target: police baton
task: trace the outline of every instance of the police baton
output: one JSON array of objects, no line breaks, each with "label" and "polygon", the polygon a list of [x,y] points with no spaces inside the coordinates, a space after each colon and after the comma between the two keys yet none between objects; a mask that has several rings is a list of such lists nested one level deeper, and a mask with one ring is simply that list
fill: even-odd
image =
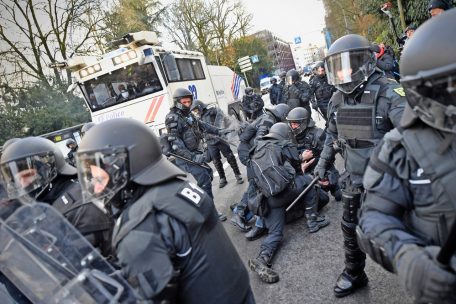
[{"label": "police baton", "polygon": [[300,200],[302,196],[306,194],[309,190],[319,179],[319,178],[317,175],[311,182],[299,195],[287,208],[286,211],[287,212]]},{"label": "police baton", "polygon": [[450,232],[446,241],[438,254],[436,259],[439,264],[444,268],[448,267],[449,264],[452,257],[456,250],[456,220],[455,220],[452,225]]},{"label": "police baton", "polygon": [[214,135],[213,134],[212,138],[217,139],[221,141],[226,144],[233,146],[237,148],[238,147],[237,145],[226,140],[218,136]]},{"label": "police baton", "polygon": [[187,162],[191,164],[193,164],[209,170],[212,170],[209,166],[204,164],[198,163],[187,158],[170,152],[171,153],[167,153],[167,155],[172,156],[176,158],[178,158]]}]

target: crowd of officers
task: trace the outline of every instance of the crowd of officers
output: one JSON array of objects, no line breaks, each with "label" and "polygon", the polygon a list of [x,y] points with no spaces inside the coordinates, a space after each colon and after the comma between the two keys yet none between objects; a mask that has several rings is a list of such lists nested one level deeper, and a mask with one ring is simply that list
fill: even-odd
[{"label": "crowd of officers", "polygon": [[[221,223],[227,217],[215,209],[212,187],[213,173],[208,163],[212,161],[219,175],[219,188],[228,184],[221,159],[222,154],[231,167],[238,185],[244,181],[229,140],[235,132],[240,141],[236,148],[241,163],[246,167],[248,186],[240,201],[232,206],[233,215],[231,222],[253,240],[265,235],[257,256],[247,261],[247,266],[268,284],[279,281],[279,273],[272,268],[272,261],[281,244],[285,224],[304,217],[309,233],[315,233],[330,223],[320,212],[329,201],[329,193],[344,206],[341,224],[345,265],[334,286],[335,297],[344,297],[369,284],[365,269],[366,254],[388,271],[398,274],[408,293],[419,303],[456,303],[456,284],[454,244],[456,237],[456,186],[456,40],[448,39],[456,30],[456,9],[451,9],[428,21],[417,29],[402,53],[400,84],[377,65],[379,48],[361,36],[352,34],[341,37],[330,47],[324,62],[317,64],[310,85],[294,70],[283,73],[279,85],[273,78],[270,93],[272,106],[264,108],[262,98],[247,87],[242,105],[249,121],[236,128],[226,128],[224,115],[218,108],[194,99],[192,92],[182,87],[173,93],[173,106],[166,118],[167,133],[158,138],[144,125],[130,119],[113,119],[97,125],[88,124],[79,146],[69,141],[68,163],[58,148],[50,141],[37,137],[11,139],[4,144],[0,164],[3,195],[9,198],[2,202],[0,213],[3,226],[26,198],[52,205],[116,267],[134,288],[138,299],[159,303],[255,303],[246,269]],[[28,303],[27,294],[34,290],[18,290],[12,282],[25,278],[10,271],[1,273],[0,298],[7,294],[19,303]],[[311,117],[312,109],[326,119],[325,129],[318,128]],[[340,175],[334,164],[338,152],[344,163],[344,171]],[[186,173],[194,175],[197,186],[186,180]]]}]

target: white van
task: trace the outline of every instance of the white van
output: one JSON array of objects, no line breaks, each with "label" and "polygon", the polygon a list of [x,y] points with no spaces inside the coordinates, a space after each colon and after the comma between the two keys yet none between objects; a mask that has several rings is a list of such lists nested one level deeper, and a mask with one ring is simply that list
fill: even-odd
[{"label": "white van", "polygon": [[271,77],[267,77],[260,80],[260,88],[261,92],[263,95],[269,93],[269,89],[272,85],[271,81],[273,77],[274,78],[279,82],[279,77],[275,76]]}]

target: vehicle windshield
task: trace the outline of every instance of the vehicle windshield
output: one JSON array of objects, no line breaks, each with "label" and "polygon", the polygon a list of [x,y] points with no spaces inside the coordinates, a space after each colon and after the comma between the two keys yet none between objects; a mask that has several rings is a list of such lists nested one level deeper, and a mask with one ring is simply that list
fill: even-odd
[{"label": "vehicle windshield", "polygon": [[261,87],[265,87],[271,84],[269,79],[265,80],[262,80],[260,84]]},{"label": "vehicle windshield", "polygon": [[152,64],[142,65],[135,64],[113,71],[110,73],[84,82],[80,87],[90,107],[91,111],[96,111],[134,99],[145,95],[154,93],[163,90],[163,89],[154,67]]}]

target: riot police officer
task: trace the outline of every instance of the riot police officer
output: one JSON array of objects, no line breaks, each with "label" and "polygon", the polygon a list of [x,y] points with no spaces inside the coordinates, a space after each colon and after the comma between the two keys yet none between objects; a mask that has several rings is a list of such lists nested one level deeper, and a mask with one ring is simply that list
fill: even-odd
[{"label": "riot police officer", "polygon": [[249,87],[248,87],[246,88],[245,89],[245,93],[241,102],[241,104],[242,108],[248,119],[248,120],[252,121],[256,119],[257,117],[261,116],[263,112],[264,102],[261,96],[257,94],[254,93],[253,88]]},{"label": "riot police officer", "polygon": [[[268,283],[276,283],[279,279],[278,273],[271,268],[273,258],[283,238],[283,231],[286,220],[285,208],[308,186],[313,179],[308,175],[302,175],[302,160],[295,145],[291,143],[290,130],[286,123],[278,122],[271,127],[268,134],[259,139],[252,156],[252,167],[255,175],[254,182],[257,188],[261,191],[262,203],[267,205],[264,215],[265,226],[269,233],[263,241],[257,258],[249,260],[249,267],[258,274],[261,280]],[[323,216],[318,215],[318,202],[315,188],[311,188],[293,208],[300,208],[304,210],[301,214],[306,216],[309,232],[313,233],[328,225],[329,221]],[[274,192],[271,188],[271,183],[275,187]],[[274,170],[268,170],[273,166]],[[326,197],[326,204],[329,199]]]},{"label": "riot police officer", "polygon": [[[214,166],[219,174],[220,181],[219,182],[219,188],[223,188],[228,183],[226,177],[220,153],[225,157],[233,170],[238,184],[242,184],[243,180],[235,157],[228,143],[219,137],[214,137],[212,134],[204,133],[208,151],[210,158],[213,162]],[[199,100],[195,100],[192,104],[191,109],[196,118],[201,119],[202,121],[221,129],[224,123],[224,115],[221,109],[217,107],[210,107],[205,103]]]},{"label": "riot police officer", "polygon": [[110,217],[97,208],[94,204],[83,203],[80,185],[76,179],[77,170],[65,162],[63,155],[56,145],[47,139],[39,137],[28,137],[17,140],[6,148],[2,155],[0,164],[3,179],[10,199],[15,199],[30,196],[38,201],[48,203],[58,210],[65,218],[85,236],[94,247],[99,248],[103,256],[109,256],[111,252],[110,240],[113,223]]},{"label": "riot police officer", "polygon": [[[269,130],[275,123],[284,121],[289,111],[288,105],[284,104],[279,104],[265,109],[265,113],[250,124],[245,127],[239,136],[240,143],[238,147],[238,153],[241,163],[245,165],[247,169],[247,177],[250,184],[234,210],[234,215],[231,222],[244,232],[246,232],[252,228],[248,226],[246,222],[247,209],[248,200],[254,196],[255,192],[255,187],[252,180],[253,178],[253,174],[251,170],[250,155],[250,151],[254,146],[259,138],[269,133]],[[246,234],[246,238],[249,240],[254,240],[266,233],[266,229],[263,225],[261,219],[258,219],[256,224],[253,229]]]},{"label": "riot police officer", "polygon": [[269,89],[269,95],[271,104],[274,105],[279,104],[282,98],[282,95],[283,87],[281,84],[277,84],[277,79],[274,77],[272,77],[271,80],[272,85],[271,86]]},{"label": "riot police officer", "polygon": [[[316,126],[306,109],[298,107],[289,112],[286,119],[292,132],[294,141],[297,147],[299,153],[305,152],[310,154],[309,165],[306,172],[313,172],[317,164],[324,146],[324,143],[326,138],[326,134],[324,130]],[[341,201],[342,194],[338,185],[339,173],[334,164],[335,158],[329,166],[327,178],[323,181],[320,181],[320,184],[325,191],[330,191],[337,201]]]},{"label": "riot police officer", "polygon": [[[176,159],[176,165],[185,171],[193,175],[197,182],[198,186],[202,188],[211,198],[213,198],[212,187],[212,170],[207,164],[207,160],[202,145],[203,133],[205,132],[217,135],[224,134],[224,130],[220,130],[213,126],[202,121],[197,120],[191,112],[191,106],[193,102],[193,95],[188,89],[182,88],[177,88],[173,95],[173,99],[174,105],[166,116],[165,121],[167,132],[167,139],[170,144],[172,152],[176,155],[182,157]],[[226,216],[219,212],[220,220],[226,220]]]},{"label": "riot police officer", "polygon": [[168,161],[162,154],[158,139],[148,127],[141,123],[130,119],[113,119],[94,126],[82,140],[78,154],[78,173],[82,182],[83,194],[86,201],[96,200],[108,206],[113,205],[121,211],[113,232],[113,245],[124,274],[145,299],[160,303],[254,303],[247,271],[218,218],[211,196],[200,188],[184,179],[185,173]]},{"label": "riot police officer", "polygon": [[365,263],[365,255],[359,248],[356,238],[355,227],[357,223],[357,214],[364,189],[362,185],[362,177],[373,149],[387,132],[399,124],[405,103],[403,89],[393,80],[387,79],[381,71],[376,69],[376,59],[373,47],[363,36],[352,34],[341,37],[331,46],[325,59],[328,82],[336,87],[338,91],[332,96],[328,109],[328,124],[325,145],[314,173],[323,179],[335,155],[336,148],[335,144],[342,149],[342,154],[345,164],[345,171],[342,175],[343,182],[341,183],[344,211],[341,225],[344,239],[345,263],[345,269],[339,277],[334,288],[335,296],[342,297],[350,294],[358,288],[367,285],[368,279],[364,271]]},{"label": "riot police officer", "polygon": [[75,166],[76,161],[75,158],[75,153],[77,152],[78,146],[75,140],[71,138],[66,141],[66,147],[70,150],[67,155],[67,160],[70,165]]},{"label": "riot police officer", "polygon": [[290,109],[298,107],[304,107],[311,114],[310,104],[309,104],[311,97],[311,92],[310,87],[307,82],[301,80],[299,73],[294,69],[287,71],[286,77],[286,81],[287,85],[284,93],[283,102],[289,105]]},{"label": "riot police officer", "polygon": [[[415,303],[456,303],[455,252],[442,250],[445,244],[454,243],[456,235],[450,232],[455,226],[456,213],[455,209],[456,151],[455,139],[456,129],[455,111],[456,99],[456,41],[448,38],[456,32],[456,8],[443,13],[437,18],[431,19],[419,27],[414,36],[407,44],[402,55],[400,68],[402,75],[401,83],[406,93],[407,103],[402,119],[400,127],[386,134],[382,144],[372,156],[364,177],[364,183],[367,193],[361,211],[360,222],[357,230],[360,247],[388,271],[398,274],[408,293],[415,298]],[[446,56],[433,56],[445,49]],[[447,256],[448,260],[442,260],[441,256]]]},{"label": "riot police officer", "polygon": [[316,110],[316,111],[320,110],[322,115],[325,120],[327,120],[327,110],[329,101],[331,97],[336,90],[335,87],[329,84],[328,83],[323,61],[321,61],[316,63],[314,67],[315,71],[314,77],[310,81],[311,92],[312,100],[312,108]]}]

